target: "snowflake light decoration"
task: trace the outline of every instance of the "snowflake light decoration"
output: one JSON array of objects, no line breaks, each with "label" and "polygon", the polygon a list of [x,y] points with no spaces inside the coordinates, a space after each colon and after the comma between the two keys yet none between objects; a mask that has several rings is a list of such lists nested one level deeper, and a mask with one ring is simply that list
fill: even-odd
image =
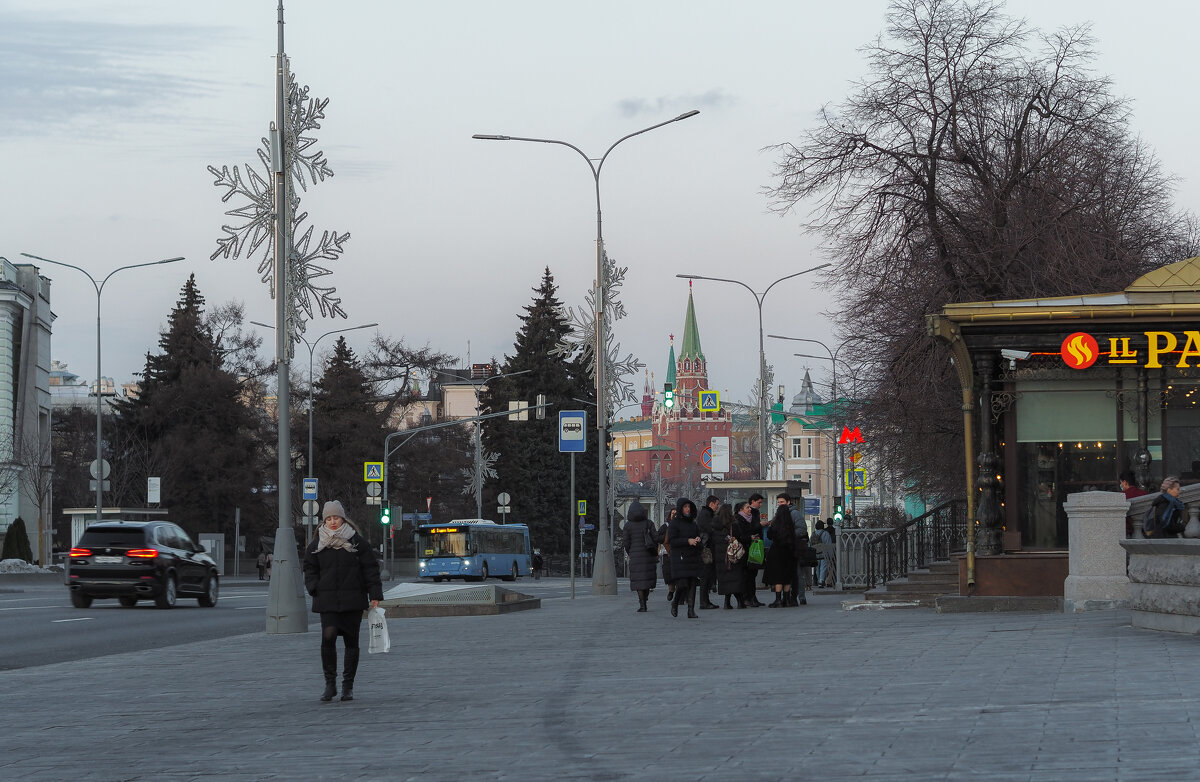
[{"label": "snowflake light decoration", "polygon": [[[308,86],[299,87],[289,69],[287,74],[286,109],[286,126],[283,133],[290,186],[288,190],[289,210],[292,217],[288,232],[291,249],[287,265],[289,299],[285,307],[290,346],[299,340],[315,310],[323,317],[347,317],[334,287],[322,285],[322,278],[333,272],[320,262],[333,262],[341,256],[351,234],[326,231],[314,242],[314,226],[304,226],[309,214],[300,210],[299,191],[306,191],[310,182],[315,185],[334,175],[322,151],[314,148],[316,138],[308,134],[320,128],[329,99],[310,98]],[[263,250],[257,270],[275,297],[273,224],[275,212],[270,140],[264,136],[257,151],[259,166],[245,165],[244,172],[237,166],[207,166],[215,178],[214,185],[224,190],[223,204],[239,196],[245,203],[224,213],[240,221],[237,225],[222,225],[223,234],[209,259],[251,257]]]},{"label": "snowflake light decoration", "polygon": [[466,481],[462,490],[462,494],[468,496],[475,495],[477,499],[481,499],[482,487],[486,481],[498,478],[498,473],[495,468],[498,457],[497,453],[489,451],[482,451],[478,466],[481,474],[477,477],[474,463],[471,468],[465,468],[460,471]]},{"label": "snowflake light decoration", "polygon": [[[612,325],[626,316],[626,310],[618,298],[628,267],[619,267],[603,250],[603,289],[607,291],[605,314],[608,327],[606,331],[606,408],[610,416],[625,403],[637,401],[632,382],[628,379],[646,366],[630,354],[620,359],[620,345],[614,341]],[[585,298],[585,305],[578,308],[564,306],[559,313],[570,326],[570,331],[558,345],[550,351],[552,355],[570,358],[580,352],[586,360],[589,375],[595,379],[596,358],[595,353],[596,340],[595,319],[597,290],[593,287]]]}]

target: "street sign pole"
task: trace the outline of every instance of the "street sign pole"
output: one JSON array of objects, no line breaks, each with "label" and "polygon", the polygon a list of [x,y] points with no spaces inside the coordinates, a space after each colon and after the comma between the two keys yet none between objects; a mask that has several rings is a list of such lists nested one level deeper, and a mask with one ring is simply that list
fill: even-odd
[{"label": "street sign pole", "polygon": [[[575,600],[575,553],[574,536],[569,534],[570,546],[570,599]],[[571,503],[570,507],[574,510],[575,504],[575,452],[570,452],[570,497]],[[569,521],[569,533],[571,521]]]}]

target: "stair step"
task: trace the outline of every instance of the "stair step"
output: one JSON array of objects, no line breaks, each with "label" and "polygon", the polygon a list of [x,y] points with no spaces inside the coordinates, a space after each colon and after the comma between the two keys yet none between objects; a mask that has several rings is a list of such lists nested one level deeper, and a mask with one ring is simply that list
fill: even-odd
[{"label": "stair step", "polygon": [[923,607],[932,607],[936,605],[936,600],[945,593],[927,593],[884,590],[868,590],[863,596],[865,602],[917,602]]},{"label": "stair step", "polygon": [[910,582],[940,583],[953,584],[958,584],[958,572],[952,573],[917,571],[911,571],[908,577]]},{"label": "stair step", "polygon": [[958,593],[958,588],[957,582],[939,582],[915,581],[903,579],[898,579],[883,585],[883,589],[892,592],[945,594],[951,592]]}]

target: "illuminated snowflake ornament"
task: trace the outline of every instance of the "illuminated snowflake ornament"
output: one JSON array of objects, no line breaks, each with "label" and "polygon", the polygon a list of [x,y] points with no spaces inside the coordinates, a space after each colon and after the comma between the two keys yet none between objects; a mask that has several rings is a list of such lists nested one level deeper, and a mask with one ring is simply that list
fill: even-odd
[{"label": "illuminated snowflake ornament", "polygon": [[[317,139],[310,134],[320,128],[329,99],[310,98],[308,86],[299,87],[289,69],[287,74],[286,123],[284,130],[285,159],[289,164],[288,183],[289,212],[292,217],[288,232],[290,251],[287,265],[289,300],[285,306],[290,345],[297,342],[315,312],[327,318],[347,317],[333,286],[322,284],[331,271],[326,264],[338,260],[351,234],[326,230],[314,241],[314,226],[305,224],[309,214],[301,210],[299,192],[334,175],[322,151],[314,148]],[[273,228],[275,213],[270,139],[264,136],[257,151],[258,165],[207,167],[215,178],[214,185],[224,190],[222,203],[238,199],[242,204],[224,213],[239,222],[222,226],[223,235],[209,259],[251,257],[262,253],[258,268],[262,280],[275,297],[274,262],[275,253]]]},{"label": "illuminated snowflake ornament", "polygon": [[[604,274],[603,289],[609,292],[605,300],[606,338],[606,408],[610,416],[625,403],[638,401],[630,378],[646,366],[630,354],[620,358],[621,346],[614,341],[612,325],[626,316],[624,305],[618,299],[628,267],[618,267],[604,251],[602,267]],[[595,319],[597,290],[593,287],[585,298],[585,306],[561,308],[560,314],[571,328],[569,333],[550,353],[568,359],[579,353],[585,358],[589,375],[595,379],[595,350],[596,344]]]}]

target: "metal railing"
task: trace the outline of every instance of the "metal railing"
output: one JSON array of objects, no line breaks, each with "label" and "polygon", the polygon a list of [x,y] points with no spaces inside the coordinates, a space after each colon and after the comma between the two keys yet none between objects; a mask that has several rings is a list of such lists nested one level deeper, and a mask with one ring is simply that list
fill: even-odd
[{"label": "metal railing", "polygon": [[934,562],[948,560],[951,552],[965,549],[967,525],[965,500],[951,500],[913,519],[901,527],[876,536],[867,542],[865,553],[867,572],[865,586],[869,589],[895,579],[907,577],[912,570],[924,568]]}]

